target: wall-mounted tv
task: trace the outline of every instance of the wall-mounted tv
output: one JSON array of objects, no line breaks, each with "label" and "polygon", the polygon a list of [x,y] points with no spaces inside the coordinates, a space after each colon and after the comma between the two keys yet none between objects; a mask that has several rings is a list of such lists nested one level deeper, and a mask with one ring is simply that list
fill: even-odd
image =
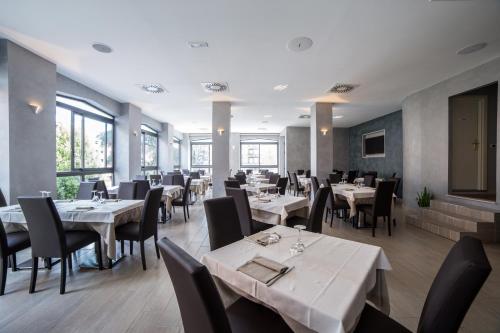
[{"label": "wall-mounted tv", "polygon": [[384,130],[374,131],[376,132],[367,133],[362,135],[362,158],[381,157],[385,157],[385,128]]}]

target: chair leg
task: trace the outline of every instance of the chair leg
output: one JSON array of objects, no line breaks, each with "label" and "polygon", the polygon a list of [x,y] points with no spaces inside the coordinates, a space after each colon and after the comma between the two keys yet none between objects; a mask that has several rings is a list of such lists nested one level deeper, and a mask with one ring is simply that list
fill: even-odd
[{"label": "chair leg", "polygon": [[186,206],[183,206],[184,219],[186,223],[187,222],[186,213]]},{"label": "chair leg", "polygon": [[189,205],[186,206],[186,207],[188,219],[190,218],[189,207]]},{"label": "chair leg", "polygon": [[121,254],[124,255],[125,249],[125,241],[123,240],[120,241],[121,249]]},{"label": "chair leg", "polygon": [[129,242],[129,251],[130,255],[133,255],[133,242],[131,239]]},{"label": "chair leg", "polygon": [[31,278],[30,282],[29,293],[34,293],[35,291],[37,275],[38,267],[38,257],[32,257],[32,265]]},{"label": "chair leg", "polygon": [[142,262],[143,270],[146,270],[146,262],[145,255],[144,244],[144,240],[141,240],[140,243],[141,258]]},{"label": "chair leg", "polygon": [[391,236],[391,217],[389,213],[388,218],[388,224],[387,222],[388,226],[388,235]]},{"label": "chair leg", "polygon": [[377,218],[378,218],[377,216],[373,216],[372,227],[372,237],[375,237],[375,230],[377,222]]},{"label": "chair leg", "polygon": [[393,218],[393,225],[395,228],[396,224],[396,220],[397,219]]},{"label": "chair leg", "polygon": [[67,258],[68,262],[68,269],[71,270],[73,269],[72,263],[72,259],[71,254],[68,254]]},{"label": "chair leg", "polygon": [[158,236],[156,232],[154,235],[155,250],[156,249],[157,258],[160,259],[160,255],[159,248],[157,243],[158,241]]},{"label": "chair leg", "polygon": [[12,272],[18,271],[17,270],[17,260],[16,253],[13,253],[11,256],[11,268]]},{"label": "chair leg", "polygon": [[4,295],[6,283],[8,266],[8,258],[6,257],[0,257],[0,296]]},{"label": "chair leg", "polygon": [[60,261],[61,268],[60,285],[60,293],[61,295],[65,293],[66,279],[66,266],[67,256],[63,256]]},{"label": "chair leg", "polygon": [[[102,255],[101,243],[100,238],[99,240],[95,242],[96,254],[99,270],[103,270],[103,266]],[[122,250],[122,256],[123,254],[124,250],[123,252]],[[124,244],[123,242],[122,244]],[[112,267],[112,264],[111,265]]]},{"label": "chair leg", "polygon": [[334,211],[333,208],[331,212],[330,223],[330,227],[332,227],[334,215]]}]

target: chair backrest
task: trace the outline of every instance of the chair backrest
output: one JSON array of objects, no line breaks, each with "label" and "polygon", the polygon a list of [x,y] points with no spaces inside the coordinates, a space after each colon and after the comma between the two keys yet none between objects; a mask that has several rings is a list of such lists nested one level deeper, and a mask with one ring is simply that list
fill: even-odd
[{"label": "chair backrest", "polygon": [[207,221],[210,244],[210,249],[214,250],[244,238],[242,232],[240,225],[239,218],[235,202],[232,197],[220,197],[222,198],[209,199],[204,201],[204,205]]},{"label": "chair backrest", "polygon": [[296,173],[293,173],[293,182],[295,191],[299,191],[298,190],[300,186],[300,182],[299,184],[298,178]]},{"label": "chair backrest", "polygon": [[291,185],[293,184],[293,180],[289,171],[287,171],[288,178]]},{"label": "chair backrest", "polygon": [[246,184],[246,176],[245,174],[241,174],[237,173],[239,174],[235,174],[235,178],[239,181],[240,184]]},{"label": "chair backrest", "polygon": [[269,184],[277,184],[278,180],[280,179],[280,175],[278,174],[272,173],[274,174],[270,175],[269,182]]},{"label": "chair backrest", "polygon": [[157,231],[158,219],[158,214],[160,206],[162,196],[163,192],[163,187],[156,187],[149,190],[146,195],[143,209],[141,215],[140,236],[141,234],[142,239],[146,239],[158,232]]},{"label": "chair backrest", "polygon": [[356,178],[357,178],[358,174],[358,170],[350,170],[348,171],[348,175],[347,182],[349,183],[353,183]]},{"label": "chair backrest", "polygon": [[190,175],[189,176],[193,179],[200,179],[200,173],[198,172],[190,172]]},{"label": "chair backrest", "polygon": [[96,190],[97,184],[96,182],[80,182],[80,184],[76,199],[83,200],[88,200],[92,199],[92,191]]},{"label": "chair backrest", "polygon": [[315,195],[319,188],[319,182],[316,176],[312,176],[311,179],[311,183],[313,194],[314,195]]},{"label": "chair backrest", "polygon": [[296,173],[298,174],[296,175],[303,175],[304,174],[304,170],[302,169],[298,169]]},{"label": "chair backrest", "polygon": [[189,176],[190,172],[188,169],[182,169],[182,174],[188,176]]},{"label": "chair backrest", "polygon": [[147,176],[145,175],[135,175],[133,179],[134,180],[147,180]]},{"label": "chair backrest", "polygon": [[340,173],[333,173],[329,174],[329,180],[331,184],[339,184],[342,179],[342,174]]},{"label": "chair backrest", "polygon": [[306,170],[305,175],[306,178],[310,178],[311,176],[311,170]]},{"label": "chair backrest", "polygon": [[[326,206],[332,209],[334,208],[335,204],[335,200],[334,196],[333,191],[331,191],[328,196],[326,204]],[[325,187],[327,187],[331,189],[331,185],[332,185],[329,179],[328,178],[324,180],[325,184]],[[333,215],[333,212],[332,213]]]},{"label": "chair backrest", "polygon": [[331,187],[323,187],[319,188],[315,195],[315,196],[308,221],[307,230],[312,232],[321,233],[322,229],[323,217],[327,199],[330,192],[332,192]]},{"label": "chair backrest", "polygon": [[164,175],[162,179],[162,184],[165,185],[173,185],[173,175]]},{"label": "chair backrest", "polygon": [[364,185],[370,187],[375,187],[375,176],[370,174],[366,174],[364,177]]},{"label": "chair backrest", "polygon": [[363,176],[368,175],[372,175],[376,178],[377,178],[378,172],[376,171],[367,171],[365,172],[364,172]]},{"label": "chair backrest", "polygon": [[231,328],[222,301],[211,275],[205,266],[200,263],[179,247],[167,238],[163,238],[158,243],[159,249],[171,279],[177,299],[183,324],[183,328],[186,333],[197,333],[201,332],[214,333],[231,333]]},{"label": "chair backrest", "polygon": [[286,193],[286,189],[288,182],[288,178],[286,177],[280,177],[277,182],[277,187],[280,195],[285,195]]},{"label": "chair backrest", "polygon": [[7,238],[5,230],[3,224],[2,220],[0,218],[0,258],[4,259],[4,254],[6,255],[8,254],[7,249]]},{"label": "chair backrest", "polygon": [[64,230],[59,215],[51,198],[33,197],[18,197],[18,201],[21,207],[28,226],[29,237],[31,242],[32,252],[32,257],[59,257],[66,252],[66,242]]},{"label": "chair backrest", "polygon": [[147,194],[151,187],[149,181],[145,180],[135,180],[133,181],[137,183],[136,195],[135,198],[137,200],[145,200]]},{"label": "chair backrest", "polygon": [[104,181],[105,180],[100,180],[96,181],[96,190],[100,192],[102,191],[102,198],[105,199],[109,199],[109,196],[106,185]]},{"label": "chair backrest", "polygon": [[0,188],[0,207],[4,207],[7,206],[7,203],[3,193]]},{"label": "chair backrest", "polygon": [[130,200],[135,200],[136,196],[137,186],[137,182],[120,182],[118,189],[117,199]]},{"label": "chair backrest", "polygon": [[234,199],[236,207],[242,234],[245,236],[249,236],[254,233],[252,222],[252,215],[247,192],[245,189],[230,188],[226,188],[226,194]]},{"label": "chair backrest", "polygon": [[467,236],[459,240],[451,249],[438,272],[432,284],[427,296],[420,318],[417,332],[424,333],[449,333],[458,331],[463,319],[472,303],[491,271],[491,267],[480,240]]},{"label": "chair backrest", "polygon": [[190,200],[190,194],[191,192],[190,187],[191,183],[191,179],[189,176],[186,181],[183,193],[183,196],[182,201],[184,205],[188,204]]},{"label": "chair backrest", "polygon": [[373,216],[387,216],[391,213],[392,201],[395,183],[394,181],[381,181],[377,183],[373,204]]},{"label": "chair backrest", "polygon": [[253,170],[251,169],[246,169],[246,175],[248,175],[252,174]]},{"label": "chair backrest", "polygon": [[394,193],[397,197],[400,197],[400,193],[399,189],[401,181],[401,178],[399,177],[395,177],[387,179],[395,182]]},{"label": "chair backrest", "polygon": [[186,184],[185,183],[184,176],[181,174],[176,174],[172,175],[173,178],[172,182],[173,184],[171,185],[178,185],[184,187],[185,187]]},{"label": "chair backrest", "polygon": [[160,183],[160,182],[162,178],[162,176],[160,175],[156,175],[153,174],[149,175],[150,182],[151,181],[155,183]]},{"label": "chair backrest", "polygon": [[[237,189],[241,188],[238,180],[227,180],[223,182],[226,189],[229,188],[237,188]],[[227,194],[227,191],[226,192]]]}]

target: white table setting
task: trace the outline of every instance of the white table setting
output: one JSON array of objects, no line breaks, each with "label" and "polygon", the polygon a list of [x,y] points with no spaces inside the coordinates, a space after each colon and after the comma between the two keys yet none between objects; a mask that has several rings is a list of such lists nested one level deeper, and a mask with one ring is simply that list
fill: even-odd
[{"label": "white table setting", "polygon": [[246,183],[248,184],[244,184],[240,185],[241,188],[253,193],[268,192],[269,190],[273,190],[277,188],[275,184],[261,183]]},{"label": "white table setting", "polygon": [[262,195],[252,196],[248,198],[252,213],[252,218],[263,223],[286,225],[286,220],[288,217],[295,216],[308,217],[309,209],[309,200],[305,197],[299,197],[274,194],[265,195],[261,194]]},{"label": "white table setting", "polygon": [[[359,186],[352,184],[346,183],[342,184],[332,184],[332,190],[333,194],[337,196],[341,196],[346,199],[349,205],[350,209],[350,218],[357,216],[356,204],[367,204],[372,203],[375,195],[376,189],[371,187],[367,187],[363,185]],[[392,196],[395,198],[395,195]],[[394,202],[391,203],[394,204]]]},{"label": "white table setting", "polygon": [[[330,332],[341,333],[353,331],[366,302],[368,300],[388,315],[390,311],[389,297],[384,272],[392,268],[382,248],[325,235],[302,231],[299,239],[299,231],[285,226],[275,226],[263,232],[250,236],[204,255],[201,260],[213,276],[225,305],[228,306],[241,296],[265,305],[280,314],[294,332]],[[281,270],[268,282],[257,277],[248,267],[250,263],[254,266],[262,266],[258,270],[276,271],[275,266]],[[265,234],[278,235],[278,239],[264,246],[255,241],[256,237]],[[302,252],[296,252],[298,242],[301,246]],[[258,263],[264,261],[264,266]]]}]

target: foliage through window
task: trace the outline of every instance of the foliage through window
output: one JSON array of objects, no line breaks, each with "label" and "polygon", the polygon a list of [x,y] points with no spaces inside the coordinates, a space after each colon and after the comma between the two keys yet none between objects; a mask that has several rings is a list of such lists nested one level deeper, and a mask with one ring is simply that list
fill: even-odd
[{"label": "foliage through window", "polygon": [[146,125],[141,125],[141,168],[144,174],[157,174],[158,170],[158,132]]},{"label": "foliage through window", "polygon": [[211,173],[212,165],[212,146],[211,139],[199,139],[193,140],[192,138],[191,143],[191,170],[204,170],[208,173]]},{"label": "foliage through window", "polygon": [[173,140],[172,146],[173,150],[173,165],[174,169],[180,169],[181,165],[181,140],[178,138],[174,137]]}]

